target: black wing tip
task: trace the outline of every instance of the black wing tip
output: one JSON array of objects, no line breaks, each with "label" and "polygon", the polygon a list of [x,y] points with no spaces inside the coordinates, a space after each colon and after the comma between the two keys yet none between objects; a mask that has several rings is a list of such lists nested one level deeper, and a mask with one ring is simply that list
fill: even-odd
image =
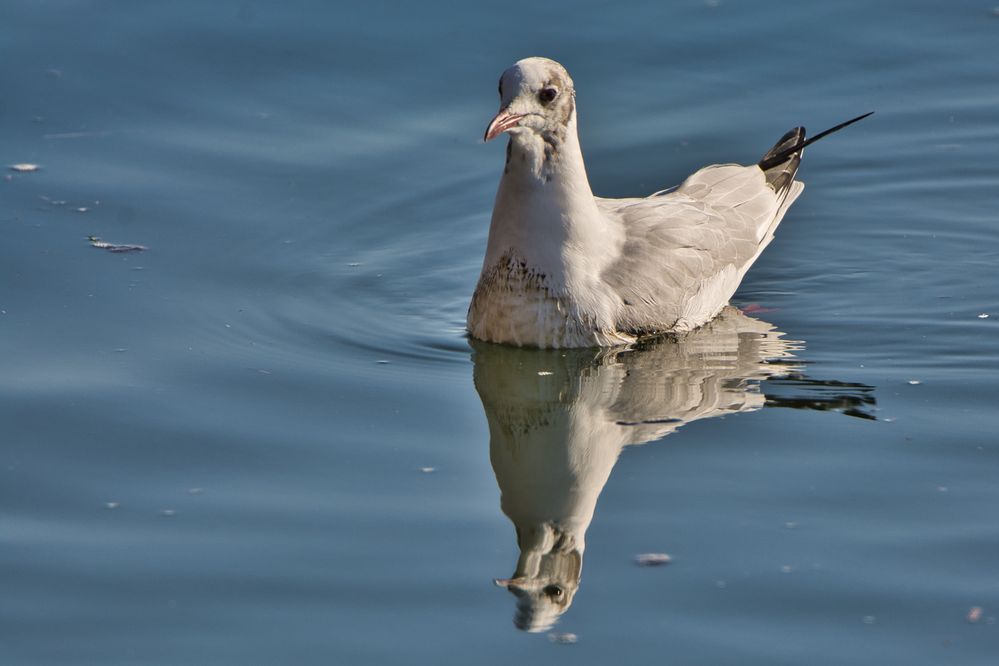
[{"label": "black wing tip", "polygon": [[806,139],[806,131],[805,127],[795,127],[784,134],[766,154],[761,159],[759,163],[762,169],[764,163],[770,162],[779,156],[783,156],[783,162],[802,145]]},{"label": "black wing tip", "polygon": [[758,164],[765,174],[767,182],[779,195],[787,191],[795,176],[800,163],[801,153],[801,146],[805,140],[806,132],[805,127],[795,127],[784,134],[772,148],[763,157]]},{"label": "black wing tip", "polygon": [[[804,127],[797,127],[786,133],[781,139],[760,161],[758,165],[762,170],[766,171],[782,164],[796,154],[800,159],[800,152],[807,146],[827,136],[874,114],[876,111],[870,111],[832,127],[806,139]],[[785,145],[788,141],[800,134],[800,138],[789,145]]]}]

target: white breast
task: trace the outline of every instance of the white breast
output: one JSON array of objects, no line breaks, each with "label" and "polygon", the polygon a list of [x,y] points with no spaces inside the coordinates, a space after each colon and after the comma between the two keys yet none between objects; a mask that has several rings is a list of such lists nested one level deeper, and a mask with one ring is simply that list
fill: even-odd
[{"label": "white breast", "polygon": [[484,270],[472,299],[468,314],[468,328],[473,337],[490,342],[555,348],[605,346],[633,341],[633,337],[603,329],[566,291],[555,287],[547,275],[514,256],[504,255],[495,265]]}]

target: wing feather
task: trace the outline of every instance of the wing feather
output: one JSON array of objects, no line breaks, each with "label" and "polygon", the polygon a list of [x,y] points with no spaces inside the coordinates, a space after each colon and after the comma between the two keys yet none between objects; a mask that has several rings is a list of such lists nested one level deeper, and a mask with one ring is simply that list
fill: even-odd
[{"label": "wing feather", "polygon": [[611,224],[622,225],[625,239],[619,258],[610,264],[601,277],[620,301],[618,320],[619,329],[634,334],[640,334],[692,329],[708,321],[727,303],[747,269],[770,240],[777,222],[800,191],[800,186],[792,189],[786,200],[779,200],[758,166],[719,165],[705,168],[693,174],[676,190],[642,199],[597,199],[598,205]]}]

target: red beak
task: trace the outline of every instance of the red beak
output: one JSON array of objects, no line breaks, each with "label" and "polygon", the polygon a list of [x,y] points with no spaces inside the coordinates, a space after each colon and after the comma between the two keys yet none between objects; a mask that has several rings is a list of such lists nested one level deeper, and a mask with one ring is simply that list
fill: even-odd
[{"label": "red beak", "polygon": [[488,142],[500,134],[518,125],[524,115],[511,113],[508,109],[504,108],[496,115],[487,128],[484,137],[484,142]]}]

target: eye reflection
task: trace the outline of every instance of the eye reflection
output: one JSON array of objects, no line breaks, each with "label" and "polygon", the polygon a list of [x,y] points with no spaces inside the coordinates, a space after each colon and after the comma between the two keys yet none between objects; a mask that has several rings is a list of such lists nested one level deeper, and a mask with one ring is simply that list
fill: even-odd
[{"label": "eye reflection", "polygon": [[544,588],[544,592],[549,596],[557,599],[563,595],[563,591],[561,587],[553,584],[554,585],[549,585]]}]

